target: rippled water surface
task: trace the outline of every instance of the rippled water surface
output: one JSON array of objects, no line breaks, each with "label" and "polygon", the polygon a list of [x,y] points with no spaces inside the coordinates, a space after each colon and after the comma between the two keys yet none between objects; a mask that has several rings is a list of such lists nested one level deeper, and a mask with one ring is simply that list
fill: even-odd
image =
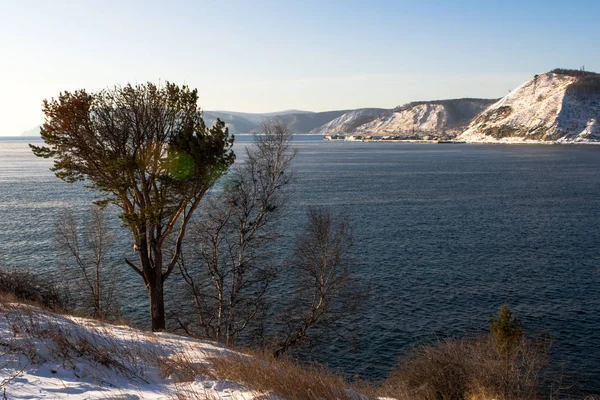
[{"label": "rippled water surface", "polygon": [[[358,276],[370,284],[373,294],[363,312],[351,323],[356,341],[352,344],[337,341],[323,351],[319,359],[348,373],[370,378],[381,378],[403,352],[411,346],[441,337],[486,331],[491,317],[506,300],[530,333],[549,333],[554,339],[553,354],[566,374],[578,375],[581,388],[600,393],[600,180],[600,146],[488,145],[458,145],[324,142],[314,137],[303,137],[294,142],[299,151],[294,167],[295,182],[285,223],[301,227],[305,205],[327,204],[337,213],[348,215],[355,228],[356,249],[360,256]],[[44,274],[56,266],[52,237],[57,213],[65,207],[86,208],[93,195],[81,186],[62,183],[48,169],[52,162],[35,158],[27,148],[28,139],[0,139],[0,261],[6,265],[30,268]],[[142,321],[145,316],[147,299],[138,277],[132,277],[125,312],[130,319]],[[235,150],[239,150],[250,140],[240,136]],[[130,250],[123,245],[119,259]],[[120,241],[127,243],[127,234],[123,232]]]}]

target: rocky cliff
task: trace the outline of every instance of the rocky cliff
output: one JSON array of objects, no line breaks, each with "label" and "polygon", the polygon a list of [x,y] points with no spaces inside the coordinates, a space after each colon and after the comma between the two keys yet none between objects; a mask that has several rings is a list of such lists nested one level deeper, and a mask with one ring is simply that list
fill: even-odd
[{"label": "rocky cliff", "polygon": [[469,127],[459,137],[470,142],[524,142],[533,141],[556,142],[589,142],[600,141],[600,130],[598,123],[600,116],[600,74],[589,72],[557,69],[534,77],[492,105],[473,120]]},{"label": "rocky cliff", "polygon": [[364,108],[350,111],[311,131],[310,133],[315,134],[331,135],[332,134],[349,134],[355,132],[358,127],[375,119],[388,110],[380,108]]},{"label": "rocky cliff", "polygon": [[355,132],[359,134],[380,135],[391,135],[405,137],[435,135],[453,137],[462,131],[475,116],[496,100],[484,99],[466,99],[457,99],[417,102],[409,103],[386,112],[369,122],[357,127]]}]

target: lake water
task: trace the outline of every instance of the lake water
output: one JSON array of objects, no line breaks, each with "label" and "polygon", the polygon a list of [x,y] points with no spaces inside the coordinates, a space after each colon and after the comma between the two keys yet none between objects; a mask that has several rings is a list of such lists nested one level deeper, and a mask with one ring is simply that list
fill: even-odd
[{"label": "lake water", "polygon": [[[355,229],[356,249],[360,256],[357,276],[371,286],[372,294],[362,314],[355,317],[351,325],[356,341],[352,344],[337,340],[321,351],[318,359],[351,375],[375,379],[383,377],[403,353],[413,345],[448,336],[485,332],[492,317],[506,300],[530,334],[550,333],[554,340],[552,354],[566,375],[577,375],[576,386],[586,392],[600,393],[600,172],[600,146],[494,145],[440,145],[434,144],[325,142],[314,136],[304,136],[294,142],[299,151],[294,166],[295,181],[285,221],[300,227],[306,205],[328,205],[338,214],[347,215]],[[0,261],[5,265],[32,269],[46,275],[57,263],[52,239],[57,212],[66,207],[85,209],[93,195],[80,186],[62,183],[48,169],[52,161],[36,159],[26,145],[32,139],[4,138],[0,140]],[[134,321],[145,316],[147,299],[138,277],[133,277],[124,313]],[[237,151],[249,142],[249,137],[237,137]],[[122,233],[121,241],[129,243],[127,233]]]}]

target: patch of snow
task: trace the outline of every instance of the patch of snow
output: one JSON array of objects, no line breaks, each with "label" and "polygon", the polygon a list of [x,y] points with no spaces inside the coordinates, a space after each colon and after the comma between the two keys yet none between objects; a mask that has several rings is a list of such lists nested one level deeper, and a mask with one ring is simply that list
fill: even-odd
[{"label": "patch of snow", "polygon": [[[233,351],[217,343],[193,339],[173,334],[144,332],[130,327],[113,325],[89,319],[56,314],[29,305],[0,303],[0,393],[9,399],[129,399],[174,399],[281,400],[273,394],[250,390],[241,383],[219,380],[210,377],[210,359],[229,356],[245,358],[249,356]],[[354,400],[369,400],[363,395],[347,389],[348,397]]]},{"label": "patch of snow", "polygon": [[207,358],[227,354],[232,352],[218,344],[165,333],[151,333],[124,326],[116,326],[82,318],[53,314],[34,307],[21,305],[2,305],[0,317],[0,390],[4,390],[8,399],[37,399],[41,398],[98,399],[102,398],[125,399],[156,399],[175,398],[180,395],[196,398],[249,400],[258,398],[262,393],[256,393],[235,382],[218,381],[200,376],[183,381],[175,372],[165,376],[165,370],[160,368],[161,363],[183,359],[195,364],[207,363]]}]

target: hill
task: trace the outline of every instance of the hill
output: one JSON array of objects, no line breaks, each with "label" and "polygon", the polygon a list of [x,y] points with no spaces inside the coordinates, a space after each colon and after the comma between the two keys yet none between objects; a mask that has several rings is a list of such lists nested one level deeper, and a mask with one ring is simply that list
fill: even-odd
[{"label": "hill", "polygon": [[383,113],[376,118],[356,128],[355,133],[374,135],[391,135],[409,137],[435,134],[451,137],[456,136],[479,113],[496,100],[464,98],[456,99],[412,102]]},{"label": "hill", "polygon": [[364,108],[347,112],[317,128],[313,129],[310,133],[327,135],[336,134],[344,134],[353,133],[358,127],[371,121],[388,110],[379,108]]},{"label": "hill", "polygon": [[33,137],[40,136],[40,129],[42,125],[38,125],[23,132],[22,132],[20,136],[31,136]]},{"label": "hill", "polygon": [[598,124],[600,117],[600,75],[592,72],[562,69],[556,69],[549,72],[535,76],[492,105],[475,119],[461,135],[462,139],[472,142],[529,142],[533,141],[566,143],[571,142],[593,142],[600,141],[600,128]]},{"label": "hill", "polygon": [[207,125],[212,125],[217,118],[223,120],[227,125],[232,133],[236,134],[243,133],[251,133],[259,131],[262,122],[274,118],[279,119],[289,127],[293,133],[302,134],[308,133],[313,130],[347,112],[347,110],[320,112],[310,112],[295,110],[289,110],[287,111],[268,113],[243,113],[227,111],[204,111],[204,118]]},{"label": "hill", "polygon": [[[263,121],[281,116],[285,116],[297,114],[312,114],[312,111],[292,110],[286,110],[277,112],[259,113],[252,113],[218,110],[220,111],[204,111],[203,114],[205,121],[209,120],[213,122],[217,117],[226,122],[227,123],[233,123],[234,120],[242,121],[246,124],[255,127],[259,126]],[[240,133],[248,133],[246,132],[237,132]]]},{"label": "hill", "polygon": [[5,399],[59,398],[78,399],[110,398],[115,399],[237,399],[241,400],[262,399],[282,400],[286,398],[366,400],[367,397],[350,390],[339,376],[318,368],[302,367],[285,360],[263,359],[228,349],[217,343],[192,339],[172,334],[144,332],[130,327],[113,325],[99,321],[54,313],[34,306],[6,302],[0,298],[0,389]]},{"label": "hill", "polygon": [[346,113],[349,110],[338,110],[336,111],[331,111],[301,114],[294,114],[278,115],[277,118],[287,125],[293,133],[305,134],[309,133],[317,128]]}]

